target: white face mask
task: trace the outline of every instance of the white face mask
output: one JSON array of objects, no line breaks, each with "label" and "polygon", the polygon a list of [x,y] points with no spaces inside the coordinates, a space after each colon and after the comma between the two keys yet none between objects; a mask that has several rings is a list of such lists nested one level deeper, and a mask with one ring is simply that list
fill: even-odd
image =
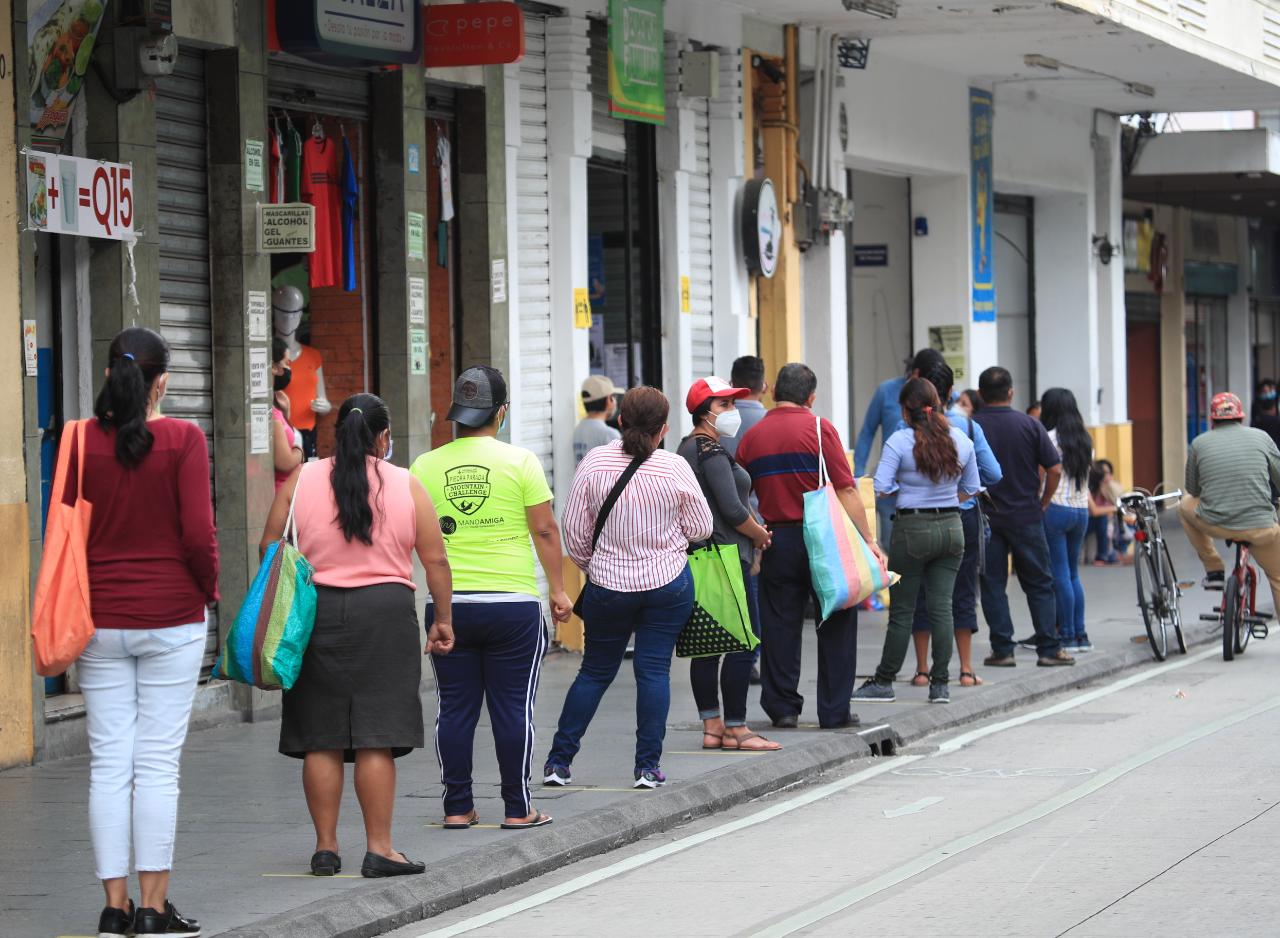
[{"label": "white face mask", "polygon": [[741,426],[741,415],[736,409],[719,413],[715,418],[713,424],[720,436],[733,438],[737,436]]}]

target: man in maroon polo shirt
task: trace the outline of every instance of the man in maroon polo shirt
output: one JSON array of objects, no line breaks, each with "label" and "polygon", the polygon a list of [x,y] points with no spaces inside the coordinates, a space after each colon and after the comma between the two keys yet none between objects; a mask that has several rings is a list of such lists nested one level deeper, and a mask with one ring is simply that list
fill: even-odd
[{"label": "man in maroon polo shirt", "polygon": [[[772,393],[777,405],[740,440],[736,459],[751,474],[762,517],[773,532],[773,544],[763,555],[760,576],[760,601],[762,706],[777,728],[796,727],[805,700],[798,691],[805,606],[813,592],[809,560],[803,537],[803,493],[818,488],[818,420],[811,410],[818,382],[813,371],[802,363],[789,363],[780,370]],[[856,668],[856,608],[838,612],[818,625],[818,725],[831,729],[858,724],[858,718],[849,709]],[[837,429],[823,418],[821,448],[826,471],[846,512],[873,551],[883,556],[870,534],[865,512]]]}]

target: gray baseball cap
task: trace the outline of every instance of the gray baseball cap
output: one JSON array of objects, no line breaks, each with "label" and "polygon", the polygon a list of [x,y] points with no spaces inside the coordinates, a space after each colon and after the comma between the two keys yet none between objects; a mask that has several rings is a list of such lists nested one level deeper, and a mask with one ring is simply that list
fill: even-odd
[{"label": "gray baseball cap", "polygon": [[481,427],[489,421],[497,408],[507,403],[507,387],[504,377],[497,369],[481,365],[465,369],[455,383],[452,398],[452,405],[446,418],[471,428]]}]

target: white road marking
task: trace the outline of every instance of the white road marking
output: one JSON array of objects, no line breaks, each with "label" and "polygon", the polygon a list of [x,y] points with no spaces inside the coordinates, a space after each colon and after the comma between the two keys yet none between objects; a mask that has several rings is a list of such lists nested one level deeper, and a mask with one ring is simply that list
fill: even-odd
[{"label": "white road marking", "polygon": [[884,809],[883,814],[886,819],[891,819],[918,813],[930,807],[943,801],[943,797],[926,797],[910,804],[894,809]]},{"label": "white road marking", "polygon": [[766,822],[846,790],[878,776],[933,755],[946,755],[987,736],[1079,707],[1167,673],[1199,662],[1220,652],[1215,648],[1146,670],[1039,710],[971,731],[942,744],[935,754],[890,757],[865,770],[800,794],[748,816],[731,821],[596,869],[508,904],[439,929],[423,933],[417,938],[450,938],[493,924],[667,857]]},{"label": "white road marking", "polygon": [[891,888],[971,849],[1043,818],[1099,790],[1131,772],[1167,755],[1223,730],[1280,707],[1280,696],[1235,714],[1221,718],[1151,748],[1099,773],[1088,781],[1041,803],[923,854],[863,884],[840,893],[784,919],[769,927],[754,933],[753,938],[783,938],[841,912],[870,897]]}]

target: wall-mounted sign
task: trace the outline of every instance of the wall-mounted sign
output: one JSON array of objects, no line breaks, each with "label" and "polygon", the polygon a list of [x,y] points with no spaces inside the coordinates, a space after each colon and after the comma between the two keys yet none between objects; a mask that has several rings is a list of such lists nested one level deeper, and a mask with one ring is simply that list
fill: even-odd
[{"label": "wall-mounted sign", "polygon": [[525,53],[523,11],[513,2],[481,2],[464,4],[435,4],[424,8],[424,47],[423,64],[429,68],[476,65],[505,64],[519,61]]},{"label": "wall-mounted sign", "polygon": [[575,328],[590,329],[593,323],[590,294],[587,288],[574,288],[574,320]]},{"label": "wall-mounted sign", "polygon": [[409,144],[407,148],[407,171],[412,174],[418,174],[420,171],[420,148],[418,144]]},{"label": "wall-mounted sign", "polygon": [[942,353],[944,359],[953,372],[955,387],[959,388],[967,383],[965,326],[960,324],[928,326],[929,347]]},{"label": "wall-mounted sign", "polygon": [[260,253],[309,253],[315,251],[314,221],[315,207],[307,203],[290,203],[268,204],[258,203],[258,248]]},{"label": "wall-mounted sign", "polygon": [[425,329],[410,329],[410,373],[414,375],[425,375],[427,371],[427,363],[428,349],[427,334]]},{"label": "wall-mounted sign", "polygon": [[247,139],[244,141],[245,185],[247,190],[253,192],[265,192],[265,146],[263,140]]},{"label": "wall-mounted sign", "polygon": [[996,322],[996,276],[994,268],[994,192],[992,151],[993,129],[993,97],[991,93],[977,88],[970,88],[971,204],[972,229],[971,233],[972,275],[972,319],[976,322]]},{"label": "wall-mounted sign", "polygon": [[853,250],[855,267],[883,267],[888,266],[888,244],[855,244]]},{"label": "wall-mounted sign", "polygon": [[264,454],[270,452],[271,446],[271,420],[270,405],[262,403],[251,403],[250,408],[250,454]]},{"label": "wall-mounted sign", "polygon": [[407,236],[407,255],[410,260],[424,260],[424,253],[425,219],[421,212],[406,212]]},{"label": "wall-mounted sign", "polygon": [[247,296],[246,308],[249,338],[252,341],[265,341],[270,337],[269,326],[269,315],[266,291],[248,291]]},{"label": "wall-mounted sign", "polygon": [[38,342],[37,321],[33,319],[24,319],[23,324],[23,342],[25,373],[27,377],[36,377],[38,373]]},{"label": "wall-mounted sign", "polygon": [[416,64],[422,59],[422,18],[417,0],[274,0],[274,27],[281,51],[331,65]]},{"label": "wall-mounted sign", "polygon": [[749,271],[771,279],[777,269],[782,228],[774,187],[768,178],[749,180],[744,188],[741,225],[744,256]]},{"label": "wall-mounted sign", "polygon": [[608,15],[608,60],[610,103],[610,114],[616,118],[659,124],[664,122],[665,89],[663,0],[609,0]]},{"label": "wall-mounted sign", "polygon": [[26,157],[27,200],[27,228],[57,234],[77,235],[133,242],[135,209],[132,164],[110,163],[60,155],[28,153]]},{"label": "wall-mounted sign", "polygon": [[[57,147],[64,138],[69,125],[71,109],[84,83],[107,0],[44,0],[29,16],[27,20],[29,117],[34,133],[32,141],[38,145]],[[29,0],[28,9],[36,4]]]},{"label": "wall-mounted sign", "polygon": [[424,325],[426,321],[426,285],[424,277],[409,275],[408,280],[408,295],[409,321],[411,325]]},{"label": "wall-mounted sign", "polygon": [[680,311],[688,314],[691,310],[691,286],[690,277],[683,274],[680,278]]},{"label": "wall-mounted sign", "polygon": [[506,303],[508,298],[507,291],[507,267],[505,258],[496,258],[491,261],[491,291],[493,303]]},{"label": "wall-mounted sign", "polygon": [[271,396],[272,379],[270,371],[270,358],[268,349],[262,346],[250,347],[249,354],[249,374],[250,396],[254,398],[267,398]]}]

